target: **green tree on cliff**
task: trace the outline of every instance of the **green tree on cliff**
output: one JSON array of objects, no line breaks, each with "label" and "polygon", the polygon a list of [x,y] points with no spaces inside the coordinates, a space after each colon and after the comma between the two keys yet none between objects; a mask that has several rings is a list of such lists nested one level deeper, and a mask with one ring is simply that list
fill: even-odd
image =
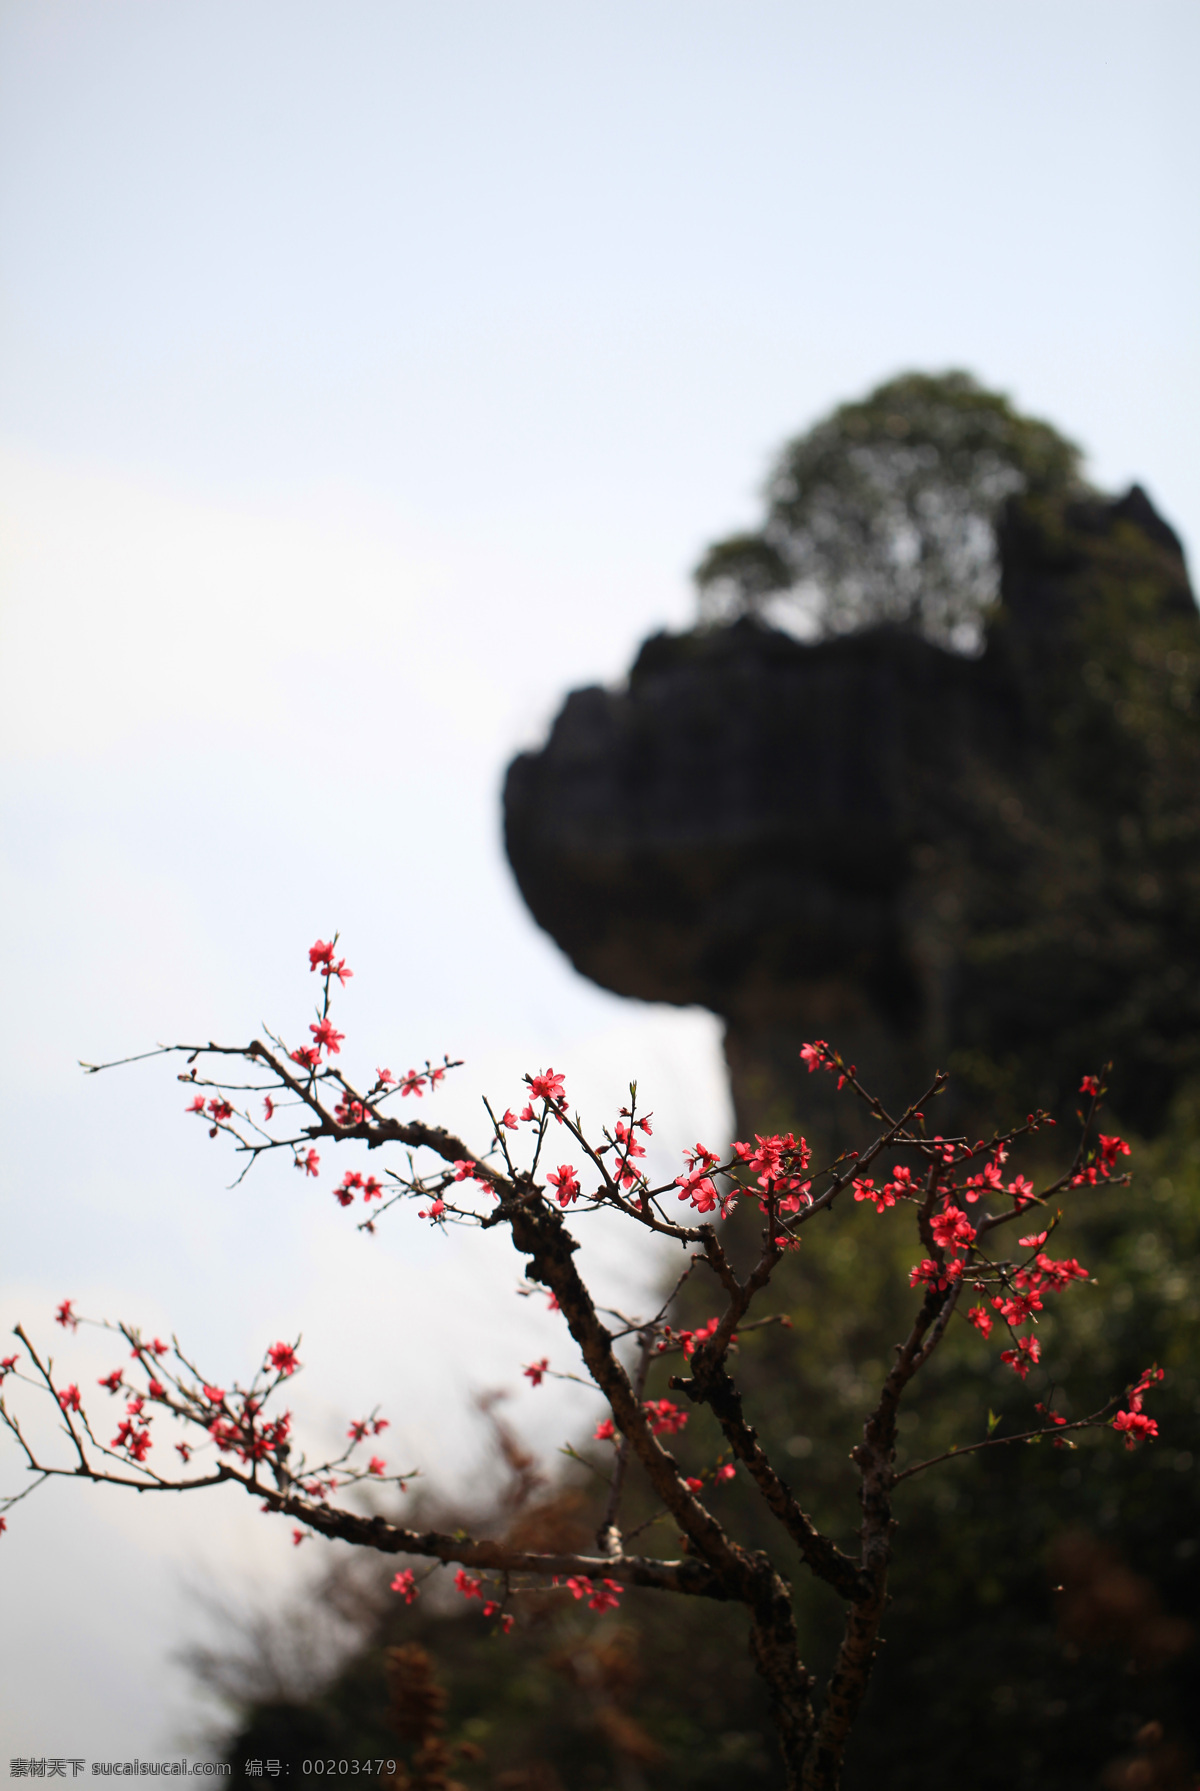
[{"label": "green tree on cliff", "polygon": [[729,536],[710,547],[696,571],[703,609],[711,619],[730,619],[738,614],[787,613],[808,633],[840,633],[883,622],[914,628],[943,645],[970,650],[979,642],[981,618],[999,593],[994,527],[1002,506],[1014,495],[1059,495],[1080,486],[1080,451],[1047,423],[1020,415],[1002,394],[988,391],[963,371],[937,375],[907,373],[878,387],[864,400],[841,405],[828,417],[784,446],[766,485],[767,514],[759,530]]}]

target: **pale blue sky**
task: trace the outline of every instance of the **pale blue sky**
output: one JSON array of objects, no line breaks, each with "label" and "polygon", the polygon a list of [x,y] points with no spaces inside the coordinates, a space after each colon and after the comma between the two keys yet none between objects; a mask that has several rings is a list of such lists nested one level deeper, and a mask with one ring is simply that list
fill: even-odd
[{"label": "pale blue sky", "polygon": [[[691,616],[688,570],[711,537],[751,520],[768,459],[785,436],[896,370],[964,365],[1081,441],[1103,486],[1139,478],[1191,544],[1200,539],[1197,7],[1165,0],[1030,3],[542,3],[7,0],[0,8],[0,396],[4,882],[8,967],[5,1320],[47,1325],[52,1300],[178,1327],[233,1374],[270,1337],[306,1330],[310,1423],[320,1428],[379,1394],[407,1414],[413,1451],[462,1469],[467,1440],[438,1441],[438,1414],[461,1386],[512,1382],[548,1335],[523,1304],[505,1328],[511,1271],[398,1226],[367,1258],[324,1193],[280,1175],[232,1198],[207,1142],[185,1128],[168,1076],[82,1083],[73,1059],[305,1017],[304,947],[338,924],[358,973],[345,1012],[371,1061],[452,1051],[469,1059],[455,1115],[535,1059],[569,1069],[582,1096],[608,1102],[631,1073],[653,1082],[673,1143],[726,1123],[711,1022],[619,1004],[580,983],[522,913],[499,852],[498,788],[506,758],[539,735],[570,685],[619,677],[646,631]],[[2,1753],[149,1751],[188,1719],[169,1652],[189,1633],[182,1572],[259,1576],[277,1590],[312,1565],[256,1514],[198,1501],[154,1513],[67,1486],[23,1507],[0,1546],[6,1602],[26,1615],[4,1631]],[[467,1286],[473,1324],[435,1354],[424,1335]],[[519,1416],[552,1442],[569,1419],[548,1401]],[[372,1339],[400,1300],[405,1323],[380,1352]]]}]

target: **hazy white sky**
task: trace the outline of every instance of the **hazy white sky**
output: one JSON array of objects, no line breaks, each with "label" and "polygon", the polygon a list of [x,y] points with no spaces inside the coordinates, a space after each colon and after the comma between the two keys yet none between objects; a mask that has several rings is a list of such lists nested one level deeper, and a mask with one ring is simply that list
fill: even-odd
[{"label": "hazy white sky", "polygon": [[[441,1419],[458,1389],[517,1382],[520,1363],[557,1345],[551,1321],[507,1296],[518,1265],[401,1219],[372,1246],[354,1238],[327,1192],[280,1170],[227,1194],[227,1160],[183,1119],[178,1090],[160,1067],[84,1082],[73,1063],[171,1037],[249,1034],[264,1018],[300,1032],[308,1015],[304,947],[338,925],[358,975],[344,1003],[350,1044],[370,1064],[450,1051],[468,1059],[446,1111],[467,1126],[481,1088],[510,1099],[520,1069],[553,1061],[584,1104],[612,1105],[636,1073],[680,1143],[726,1124],[713,1022],[619,1003],[582,984],[523,914],[499,850],[498,791],[507,757],[537,737],[572,684],[618,678],[643,634],[691,615],[688,569],[710,538],[756,517],[756,489],[777,444],[832,404],[903,368],[964,365],[1080,440],[1106,487],[1139,478],[1189,542],[1200,538],[1196,74],[1200,13],[1188,0],[1009,0],[1004,4],[656,0],[375,3],[6,0],[0,7],[0,366],[3,868],[7,969],[4,1320],[48,1329],[54,1302],[180,1330],[220,1375],[247,1369],[265,1342],[303,1330],[309,1371],[296,1399],[315,1433],[383,1398],[399,1457],[463,1472],[471,1441]],[[4,1605],[0,1754],[149,1754],[192,1721],[170,1652],[195,1630],[184,1575],[282,1589],[313,1565],[278,1526],[217,1496],[163,1507],[63,1485],[21,1506],[0,1545]],[[569,1421],[546,1389],[513,1405],[549,1444]],[[605,1273],[631,1286],[642,1271],[604,1242]]]}]

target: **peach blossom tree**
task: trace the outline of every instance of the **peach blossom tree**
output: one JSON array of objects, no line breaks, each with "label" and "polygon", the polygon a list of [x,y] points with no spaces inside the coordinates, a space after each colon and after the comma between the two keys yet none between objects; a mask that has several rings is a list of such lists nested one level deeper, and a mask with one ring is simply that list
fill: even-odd
[{"label": "peach blossom tree", "polygon": [[[906,1480],[968,1453],[1043,1438],[1071,1448],[1075,1432],[1110,1425],[1130,1448],[1157,1433],[1144,1401],[1161,1371],[1153,1367],[1096,1411],[1072,1413],[1042,1356],[1036,1326],[1047,1301],[1090,1279],[1076,1259],[1052,1254],[1060,1202],[1102,1182],[1126,1182],[1124,1140],[1099,1130],[1103,1077],[1084,1076],[1078,1141],[1065,1168],[1039,1186],[1013,1166],[1018,1149],[1052,1120],[1040,1111],[984,1140],[931,1135],[924,1115],[947,1082],[940,1072],[904,1112],[890,1114],[831,1045],[818,1039],[800,1051],[810,1073],[829,1073],[870,1120],[870,1142],[823,1165],[793,1133],[736,1141],[726,1154],[696,1143],[673,1179],[655,1186],[643,1167],[653,1115],[640,1111],[636,1083],[612,1123],[589,1130],[569,1103],[564,1075],[550,1068],[526,1075],[518,1111],[485,1104],[482,1150],[413,1114],[406,1101],[434,1093],[455,1062],[350,1080],[332,1015],[334,994],[351,974],[333,938],[308,952],[323,989],[307,1043],[183,1044],[144,1054],[182,1057],[190,1112],[251,1168],[265,1154],[284,1153],[307,1180],[320,1180],[323,1149],[364,1148],[377,1173],[351,1166],[331,1188],[335,1202],[369,1235],[395,1206],[410,1201],[420,1224],[504,1229],[569,1330],[584,1373],[555,1369],[547,1357],[523,1368],[532,1385],[558,1373],[598,1390],[609,1409],[594,1435],[611,1450],[604,1509],[592,1552],[546,1553],[486,1538],[416,1529],[352,1507],[357,1486],[404,1488],[416,1470],[389,1471],[379,1411],[351,1420],[341,1453],[311,1461],[298,1441],[285,1393],[299,1367],[298,1342],[274,1341],[246,1380],[218,1386],[178,1340],[147,1336],[133,1324],[85,1319],[66,1298],[55,1316],[66,1333],[95,1322],[121,1347],[121,1359],[88,1396],[23,1329],[0,1367],[0,1413],[31,1478],[0,1505],[6,1514],[47,1479],[69,1476],[148,1492],[193,1491],[232,1482],[292,1524],[297,1541],[315,1533],[398,1558],[393,1590],[411,1603],[428,1573],[453,1566],[455,1587],[506,1632],[520,1619],[522,1594],[556,1589],[602,1614],[633,1588],[744,1607],[752,1659],[769,1692],[786,1786],[821,1791],[837,1786],[845,1744],[863,1701],[885,1611],[897,1489]],[[764,1449],[735,1378],[737,1336],[785,1320],[762,1310],[776,1271],[820,1213],[848,1223],[883,1214],[914,1229],[911,1316],[852,1453],[859,1478],[859,1548],[849,1553],[812,1521],[799,1488]],[[988,1414],[979,1434],[938,1457],[897,1468],[897,1420],[904,1398],[955,1325],[1013,1372],[1030,1409],[1014,1428]],[[608,1208],[637,1235],[667,1239],[685,1252],[687,1267],[654,1313],[632,1318],[599,1305],[585,1277],[573,1222]],[[793,1554],[845,1604],[843,1637],[824,1688],[799,1656],[791,1580]],[[638,1551],[622,1529],[631,1475],[648,1484],[658,1516],[681,1540],[674,1557]],[[738,1475],[775,1520],[778,1549],[747,1547],[722,1509],[722,1484]],[[755,1261],[739,1274],[721,1222],[741,1206],[755,1216]],[[712,1318],[689,1331],[671,1323],[682,1284],[692,1279],[711,1288]],[[34,1440],[24,1402],[50,1401],[60,1441],[53,1452]],[[698,1406],[714,1418],[720,1442],[706,1453],[687,1426]]]}]

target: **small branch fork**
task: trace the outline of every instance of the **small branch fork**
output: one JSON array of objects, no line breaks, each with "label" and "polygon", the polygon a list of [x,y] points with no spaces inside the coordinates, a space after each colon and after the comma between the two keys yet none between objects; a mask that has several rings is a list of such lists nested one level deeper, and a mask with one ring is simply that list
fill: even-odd
[{"label": "small branch fork", "polygon": [[[384,1110],[393,1096],[432,1094],[453,1062],[396,1077],[386,1069],[360,1090],[332,1062],[343,1038],[331,1024],[331,987],[352,974],[336,956],[337,937],[309,952],[324,984],[310,1045],[292,1050],[272,1033],[243,1046],[171,1045],[142,1056],[183,1055],[195,1114],[247,1159],[239,1181],[263,1154],[284,1150],[308,1177],[319,1174],[318,1142],[403,1147],[407,1172],[388,1167],[385,1183],[350,1170],[334,1193],[343,1207],[362,1196],[368,1233],[397,1201],[419,1200],[424,1220],[508,1229],[531,1282],[546,1289],[566,1322],[589,1383],[606,1399],[615,1457],[595,1554],[538,1552],[493,1539],[415,1530],[335,1504],[334,1494],[363,1483],[405,1486],[413,1473],[387,1474],[380,1458],[360,1459],[387,1424],[375,1414],[350,1424],[348,1449],[313,1466],[295,1449],[290,1411],[269,1416],[268,1405],[299,1366],[298,1344],[275,1343],[247,1387],[213,1387],[178,1346],[105,1324],[130,1350],[130,1363],[100,1383],[128,1403],[110,1443],[96,1435],[77,1386],[64,1384],[21,1327],[16,1333],[32,1371],[15,1355],[0,1361],[0,1378],[37,1389],[54,1405],[69,1461],[49,1460],[1,1395],[0,1414],[34,1479],[0,1507],[7,1512],[47,1479],[68,1476],[153,1492],[181,1492],[232,1482],[309,1532],[394,1555],[459,1566],[460,1590],[484,1596],[466,1569],[500,1577],[487,1611],[509,1625],[505,1607],[522,1590],[563,1583],[601,1610],[629,1585],[743,1604],[749,1614],[751,1655],[771,1694],[787,1787],[832,1791],[868,1679],[887,1598],[895,1487],[929,1468],[1000,1443],[1055,1439],[1108,1422],[1119,1399],[1071,1421],[1042,1401],[1043,1421],[1010,1437],[988,1437],[897,1471],[897,1413],[908,1387],[946,1337],[965,1286],[990,1297],[968,1315],[985,1338],[999,1321],[1013,1344],[1003,1357],[1024,1381],[1040,1356],[1032,1331],[1046,1296],[1088,1275],[1074,1260],[1055,1262],[1043,1249],[1058,1221],[1022,1241],[1020,1258],[989,1258],[984,1242],[1018,1217],[1044,1214],[1054,1197],[1117,1175],[1123,1142],[1095,1132],[1103,1078],[1084,1078],[1091,1099],[1069,1169],[1039,1193],[1020,1175],[1005,1183],[1003,1167],[1016,1143],[1049,1122],[1043,1113],[986,1141],[928,1136],[924,1111],[947,1084],[942,1073],[895,1119],[822,1040],[802,1050],[810,1071],[829,1071],[865,1105],[875,1132],[870,1144],[814,1171],[807,1143],[790,1135],[737,1144],[727,1161],[698,1144],[675,1180],[653,1186],[640,1166],[652,1116],[638,1113],[636,1082],[614,1125],[589,1138],[553,1070],[526,1077],[528,1099],[520,1116],[486,1107],[492,1138],[481,1155],[446,1129]],[[815,1214],[832,1211],[850,1190],[857,1204],[910,1209],[924,1258],[911,1272],[920,1303],[852,1455],[861,1476],[860,1550],[852,1556],[816,1526],[748,1420],[731,1366],[741,1336],[787,1319],[749,1314]],[[818,1717],[812,1675],[799,1657],[790,1581],[775,1558],[740,1544],[717,1514],[712,1493],[740,1464],[803,1565],[846,1603],[845,1631]],[[565,1222],[607,1207],[691,1253],[671,1295],[650,1319],[598,1308],[576,1264],[580,1246]],[[685,1359],[668,1386],[712,1413],[725,1445],[719,1464],[688,1473],[663,1439],[685,1428],[688,1410],[645,1394],[659,1355]],[[635,1467],[682,1538],[684,1554],[672,1560],[629,1552],[620,1527],[621,1505]],[[762,1216],[757,1258],[744,1278],[735,1269],[712,1217],[748,1199]],[[721,1309],[698,1331],[676,1331],[667,1320],[684,1282],[708,1275]],[[162,1418],[199,1442],[176,1442],[185,1469],[194,1453],[208,1464],[173,1478],[150,1462],[151,1422]],[[1148,1369],[1114,1422],[1130,1444],[1155,1430],[1141,1403],[1158,1371]],[[253,1079],[235,1083],[218,1072],[229,1059],[249,1065]],[[557,1144],[583,1162],[541,1170]],[[880,1185],[869,1172],[887,1152],[900,1156]],[[576,1379],[542,1362],[525,1370],[535,1385],[547,1374]],[[66,1301],[57,1315],[66,1330],[83,1322]],[[412,1573],[399,1573],[395,1587],[415,1597]],[[261,1118],[235,1097],[263,1101]],[[417,1172],[421,1151],[435,1167]],[[513,1154],[523,1130],[529,1149]]]}]

